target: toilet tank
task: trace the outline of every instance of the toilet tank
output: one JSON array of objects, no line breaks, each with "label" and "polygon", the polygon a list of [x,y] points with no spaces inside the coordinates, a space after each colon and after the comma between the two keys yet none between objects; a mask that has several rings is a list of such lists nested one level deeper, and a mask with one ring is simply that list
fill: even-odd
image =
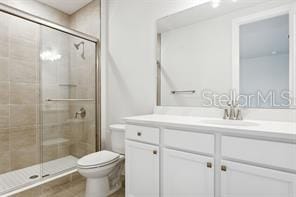
[{"label": "toilet tank", "polygon": [[126,126],[123,124],[112,124],[114,125],[110,125],[109,128],[111,132],[111,145],[112,151],[122,154],[125,154],[125,130]]}]

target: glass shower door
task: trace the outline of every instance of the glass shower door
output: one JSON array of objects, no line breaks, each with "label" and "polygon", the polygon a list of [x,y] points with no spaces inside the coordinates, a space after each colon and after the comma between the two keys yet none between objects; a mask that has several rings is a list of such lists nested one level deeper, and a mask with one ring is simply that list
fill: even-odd
[{"label": "glass shower door", "polygon": [[40,110],[40,116],[42,131],[42,173],[43,177],[51,176],[75,168],[78,159],[96,150],[96,105],[95,98],[96,92],[95,90],[96,44],[92,42],[46,27],[41,27],[40,40],[40,99],[41,103]]},{"label": "glass shower door", "polygon": [[39,128],[38,109],[39,103],[38,98],[39,80],[37,75],[38,71],[39,47],[39,37],[40,25],[0,11],[0,197],[5,193],[37,181],[40,179],[40,151]]},{"label": "glass shower door", "polygon": [[[76,37],[61,31],[47,27],[41,24],[39,18],[35,21],[30,15],[28,19],[17,11],[10,15],[11,9],[7,13],[0,10],[0,196],[40,181],[45,177],[65,172],[76,167],[76,163],[79,158],[96,150],[96,103],[95,99],[96,93],[96,43]],[[72,32],[64,28],[52,25],[58,29]],[[49,25],[47,21],[43,23]]]}]

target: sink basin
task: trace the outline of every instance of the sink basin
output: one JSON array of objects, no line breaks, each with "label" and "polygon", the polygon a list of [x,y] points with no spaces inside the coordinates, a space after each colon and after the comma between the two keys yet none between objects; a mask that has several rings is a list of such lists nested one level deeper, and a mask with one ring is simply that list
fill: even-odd
[{"label": "sink basin", "polygon": [[200,122],[207,124],[219,125],[234,126],[259,126],[259,124],[254,122],[245,121],[235,120],[203,120]]}]

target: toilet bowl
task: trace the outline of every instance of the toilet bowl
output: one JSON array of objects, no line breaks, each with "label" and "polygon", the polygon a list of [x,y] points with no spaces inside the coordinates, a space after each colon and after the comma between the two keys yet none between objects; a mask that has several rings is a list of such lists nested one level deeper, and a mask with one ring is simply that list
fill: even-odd
[{"label": "toilet bowl", "polygon": [[105,150],[93,153],[85,156],[78,160],[77,164],[78,172],[86,178],[86,197],[106,197],[117,191],[121,187],[120,176],[123,169],[124,153],[124,135],[125,125],[111,125],[110,129],[112,133],[112,141],[117,143],[112,143],[112,151]]}]

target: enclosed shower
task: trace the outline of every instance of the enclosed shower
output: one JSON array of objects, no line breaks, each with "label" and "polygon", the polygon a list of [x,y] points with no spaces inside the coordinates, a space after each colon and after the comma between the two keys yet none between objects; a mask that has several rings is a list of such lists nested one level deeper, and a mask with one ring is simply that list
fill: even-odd
[{"label": "enclosed shower", "polygon": [[99,145],[97,135],[99,130],[98,122],[99,96],[97,84],[98,84],[98,41],[94,38],[42,20],[13,9],[0,6],[0,142],[0,195],[29,185],[34,184],[61,174],[75,171],[77,160],[81,157],[95,151]]}]

